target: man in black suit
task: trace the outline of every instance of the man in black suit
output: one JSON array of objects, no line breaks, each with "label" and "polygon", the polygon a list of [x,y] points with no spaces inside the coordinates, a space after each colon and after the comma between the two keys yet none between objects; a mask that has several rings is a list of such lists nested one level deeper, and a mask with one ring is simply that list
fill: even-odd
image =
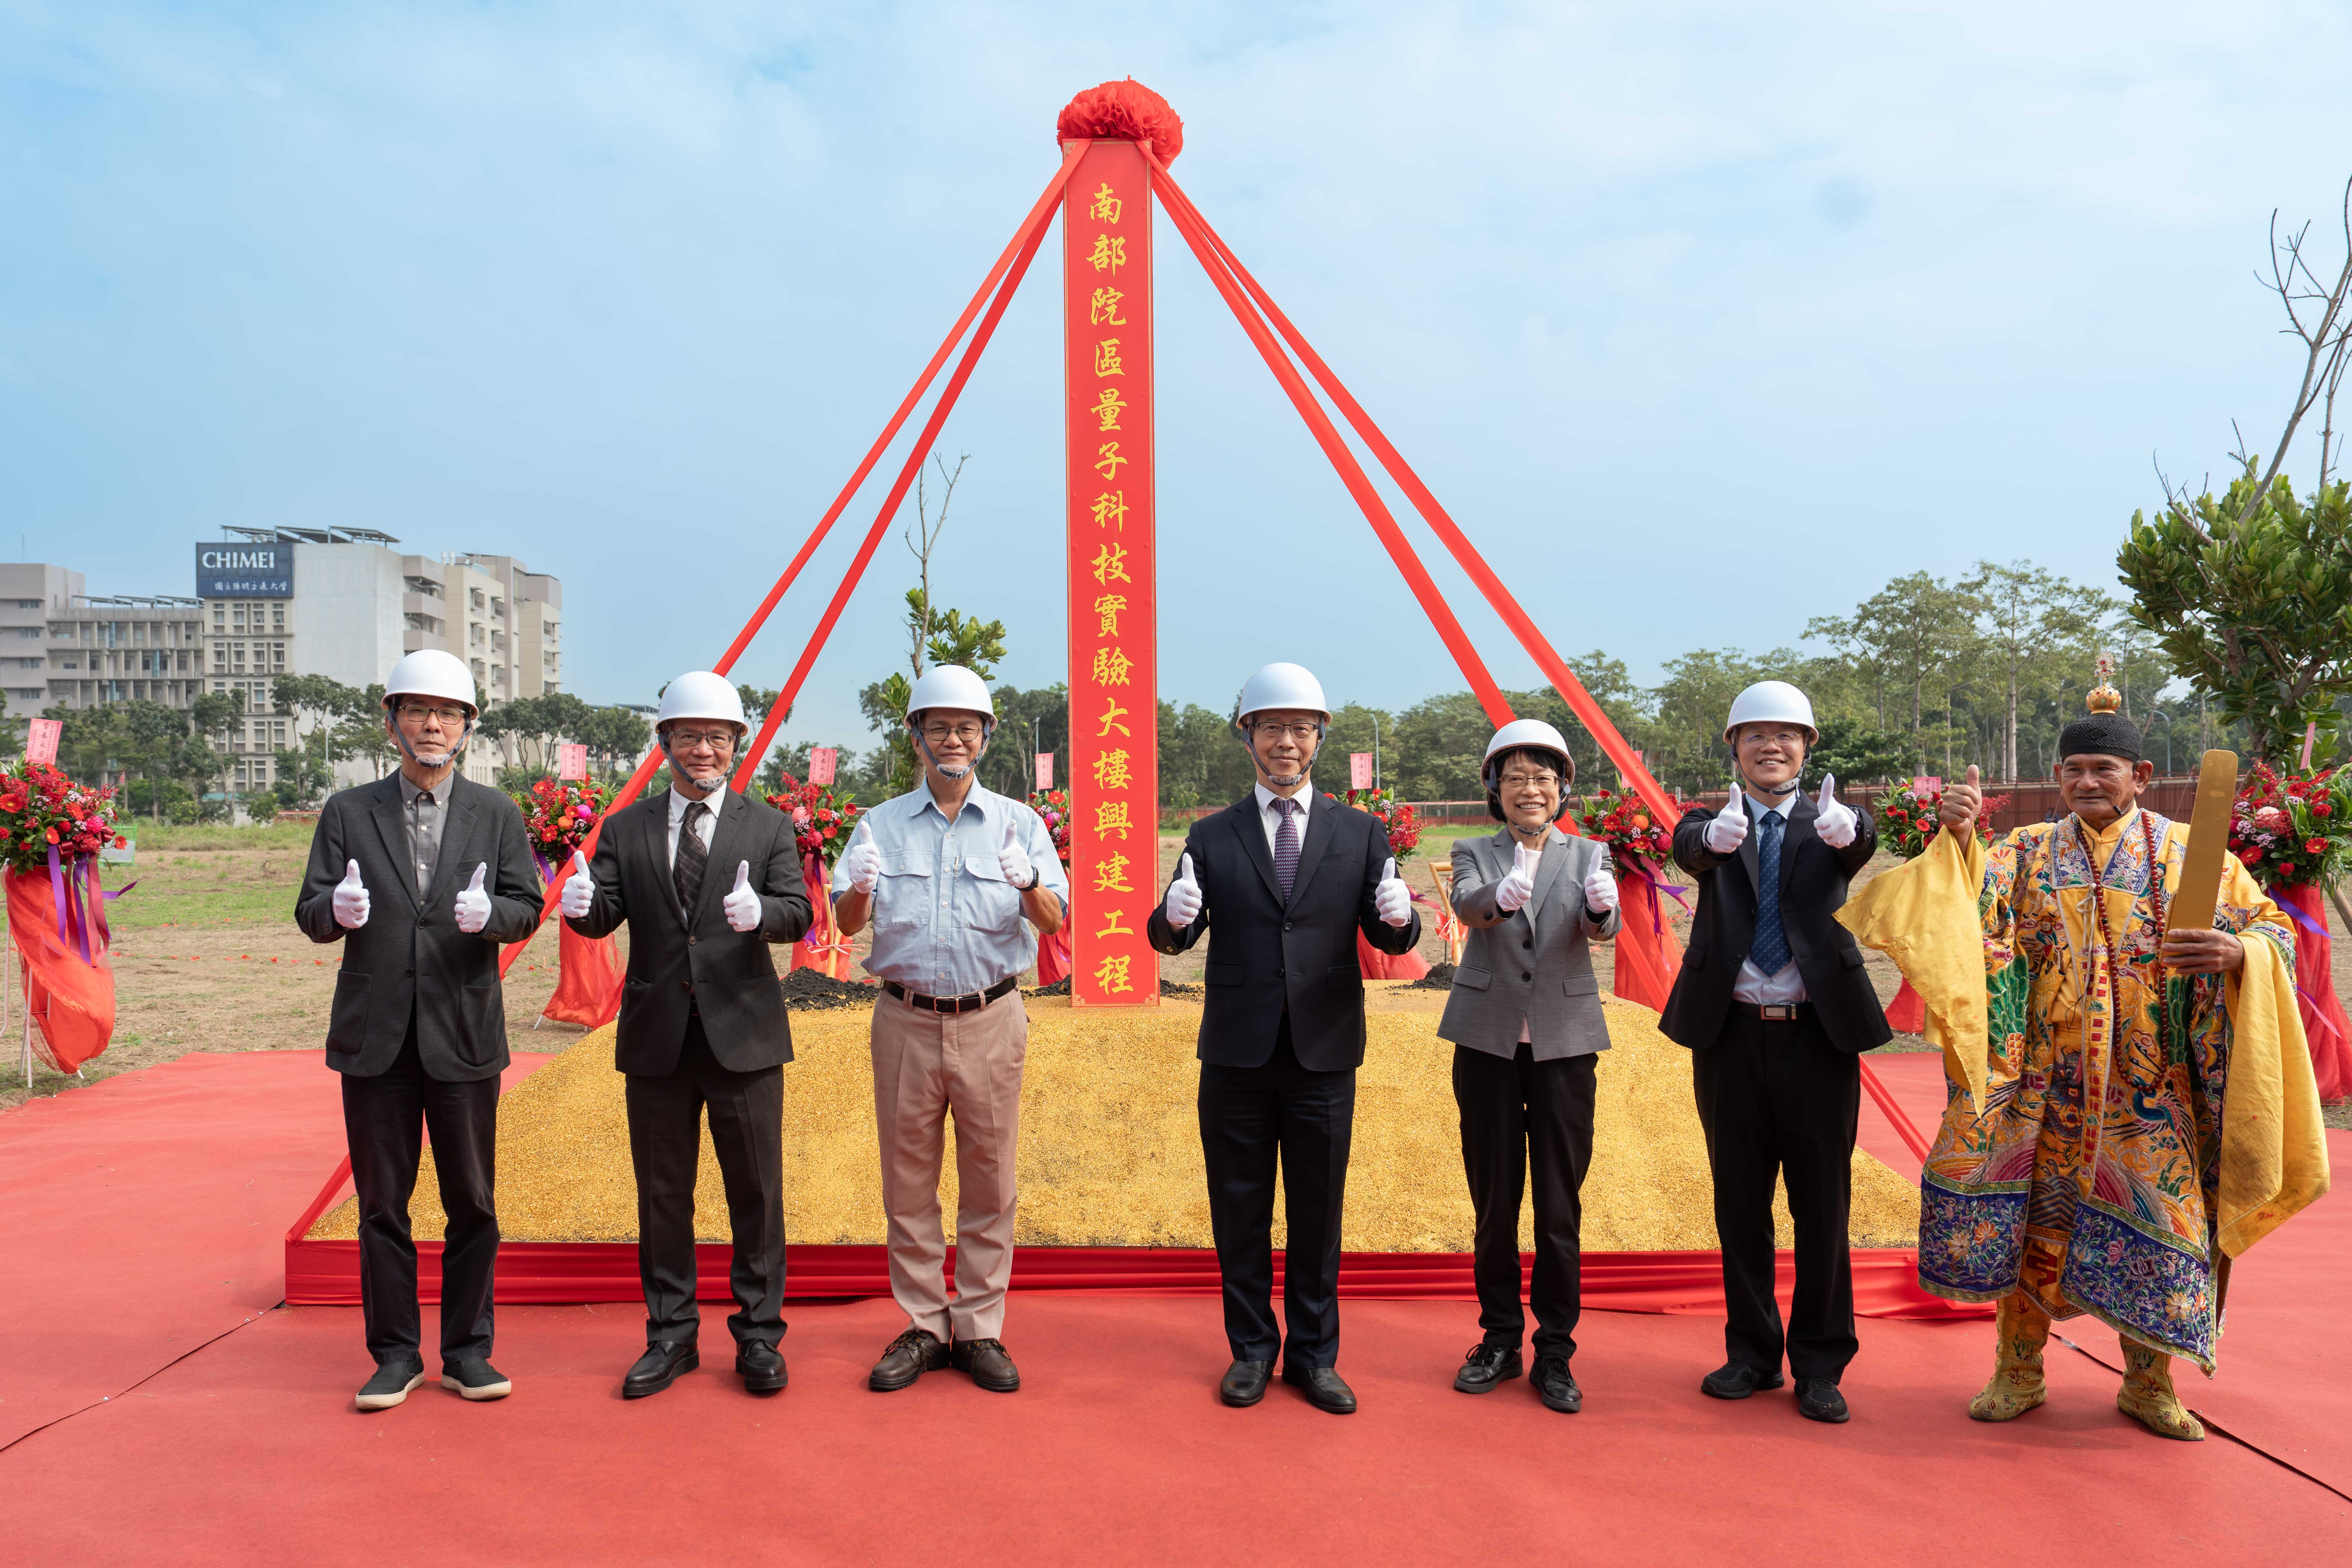
[{"label": "man in black suit", "polygon": [[331,795],[320,815],[294,917],[314,942],[345,942],[325,1046],[327,1065],[341,1074],[349,1152],[360,1211],[361,1281],[366,1339],[378,1369],[355,1399],[362,1412],[396,1406],[424,1380],[415,1252],[408,1218],[424,1131],[429,1128],[446,1216],[440,1343],[443,1385],[472,1401],[504,1397],[511,1384],[491,1366],[494,1269],[499,1237],[495,1210],[495,1132],[500,1075],[509,1061],[498,947],[530,937],[541,921],[541,889],[520,812],[505,794],[456,776],[458,759],[479,711],[468,670],[449,653],[421,649],[394,665],[383,698],[387,734],[404,759],[392,777]]},{"label": "man in black suit", "polygon": [[789,1025],[770,944],[800,939],[813,921],[793,821],[781,811],[727,788],[735,752],[748,730],[739,693],[721,675],[698,670],[666,687],[656,729],[670,764],[674,786],[610,816],[590,864],[577,854],[561,896],[566,923],[583,935],[599,939],[629,921],[632,937],[617,1035],[616,1067],[625,1076],[632,1161],[638,1195],[639,1258],[648,1347],[625,1376],[624,1397],[655,1394],[698,1364],[694,1195],[705,1108],[731,1225],[734,1363],[749,1392],[776,1394],[789,1380],[779,1343],[784,1332],[785,1241],[782,1194],[782,1065],[793,1058]]},{"label": "man in black suit", "polygon": [[[1341,1216],[1358,1068],[1366,1039],[1358,931],[1381,952],[1402,954],[1416,945],[1421,929],[1380,820],[1314,792],[1307,778],[1330,716],[1318,680],[1296,664],[1263,668],[1243,687],[1237,721],[1259,780],[1251,795],[1194,826],[1163,903],[1147,921],[1149,941],[1162,953],[1181,953],[1210,931],[1204,1014],[1196,1053],[1202,1063],[1198,1107],[1233,1364],[1219,1385],[1224,1404],[1247,1407],[1263,1398],[1277,1346],[1283,1351],[1283,1377],[1324,1411],[1353,1413],[1357,1398],[1336,1371]],[[1286,1197],[1285,1336],[1273,1317],[1270,1232],[1277,1160]]]},{"label": "man in black suit", "polygon": [[[1797,781],[1817,732],[1805,694],[1783,681],[1753,684],[1735,700],[1724,737],[1734,747],[1741,783],[1718,814],[1694,808],[1675,827],[1673,857],[1700,887],[1691,943],[1660,1022],[1665,1035],[1693,1050],[1696,1102],[1708,1147],[1727,1304],[1727,1364],[1702,1381],[1703,1393],[1731,1401],[1781,1385],[1784,1350],[1802,1415],[1835,1424],[1850,1417],[1838,1383],[1856,1350],[1847,1227],[1860,1089],[1858,1055],[1892,1037],[1854,937],[1832,918],[1877,844],[1872,819],[1834,801],[1834,779],[1824,779],[1817,803],[1798,793]],[[1772,1202],[1777,1176],[1785,1181],[1795,1232],[1796,1288],[1785,1337],[1776,1299]]]}]

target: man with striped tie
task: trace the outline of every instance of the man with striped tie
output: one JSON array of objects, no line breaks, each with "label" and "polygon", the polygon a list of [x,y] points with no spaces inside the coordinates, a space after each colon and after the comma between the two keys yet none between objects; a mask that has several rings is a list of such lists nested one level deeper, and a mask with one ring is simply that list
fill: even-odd
[{"label": "man with striped tie", "polygon": [[714,671],[686,673],[664,689],[656,732],[668,760],[672,785],[607,818],[592,864],[577,856],[562,892],[562,911],[574,931],[596,939],[628,922],[632,934],[614,1058],[625,1089],[637,1205],[639,1267],[646,1308],[646,1349],[623,1380],[625,1399],[656,1394],[698,1366],[695,1190],[704,1116],[722,1179],[733,1246],[730,1284],[739,1310],[728,1321],[736,1347],[735,1368],[749,1393],[775,1394],[788,1383],[782,1353],[785,1237],[782,1199],[782,1065],[793,1058],[791,1035],[770,944],[795,942],[813,922],[793,821],[772,805],[727,787],[736,751],[748,729],[738,690]]},{"label": "man with striped tie", "polygon": [[[1860,1093],[1859,1054],[1892,1037],[1854,936],[1832,918],[1877,842],[1871,816],[1836,802],[1832,777],[1809,800],[1797,786],[1810,748],[1819,739],[1808,698],[1788,682],[1759,681],[1734,700],[1724,736],[1735,752],[1738,782],[1719,813],[1694,807],[1676,826],[1673,858],[1696,880],[1700,894],[1688,951],[1660,1021],[1665,1035],[1693,1050],[1695,1095],[1709,1155],[1727,1304],[1727,1363],[1702,1380],[1702,1393],[1730,1401],[1781,1386],[1784,1352],[1802,1415],[1836,1424],[1850,1416],[1839,1383],[1856,1349],[1848,1240],[1851,1176]],[[1776,1299],[1773,1201],[1776,1181],[1784,1179],[1795,1231],[1795,1289],[1785,1335]]]},{"label": "man with striped tie", "polygon": [[[1283,1377],[1321,1410],[1352,1414],[1357,1397],[1336,1371],[1341,1217],[1356,1082],[1365,1041],[1363,982],[1355,942],[1360,931],[1377,950],[1399,955],[1417,944],[1421,928],[1379,819],[1313,791],[1308,777],[1330,716],[1318,681],[1301,666],[1276,663],[1256,671],[1241,689],[1237,724],[1258,780],[1250,796],[1194,826],[1162,904],[1148,920],[1149,939],[1161,953],[1181,953],[1209,933],[1198,1108],[1232,1363],[1219,1387],[1227,1405],[1252,1406],[1263,1399],[1278,1348]],[[1277,1325],[1272,1308],[1271,1223],[1277,1163],[1286,1196],[1285,1323]]]}]

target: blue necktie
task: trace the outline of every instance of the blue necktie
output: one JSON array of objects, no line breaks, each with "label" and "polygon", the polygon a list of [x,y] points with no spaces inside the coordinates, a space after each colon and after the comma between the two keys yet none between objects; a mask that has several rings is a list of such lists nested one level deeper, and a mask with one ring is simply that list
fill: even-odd
[{"label": "blue necktie", "polygon": [[1790,963],[1792,956],[1783,927],[1780,910],[1780,868],[1783,821],[1779,813],[1768,811],[1761,814],[1761,837],[1759,854],[1759,906],[1750,961],[1766,976],[1777,974]]}]

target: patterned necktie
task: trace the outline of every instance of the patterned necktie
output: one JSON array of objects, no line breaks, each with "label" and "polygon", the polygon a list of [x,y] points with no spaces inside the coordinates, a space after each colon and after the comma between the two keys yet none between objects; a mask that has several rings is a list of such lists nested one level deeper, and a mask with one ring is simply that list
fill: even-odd
[{"label": "patterned necktie", "polygon": [[1277,881],[1285,906],[1289,901],[1300,857],[1300,844],[1297,818],[1301,808],[1295,800],[1277,796],[1275,805],[1280,818],[1275,840],[1274,855]]},{"label": "patterned necktie", "polygon": [[699,823],[709,815],[709,807],[699,801],[687,805],[674,859],[673,873],[675,885],[685,917],[691,921],[707,869],[709,850],[699,833]]},{"label": "patterned necktie", "polygon": [[1777,974],[1790,963],[1792,956],[1783,926],[1780,907],[1780,873],[1783,820],[1779,812],[1761,813],[1759,860],[1759,905],[1750,959],[1759,972],[1769,976]]}]

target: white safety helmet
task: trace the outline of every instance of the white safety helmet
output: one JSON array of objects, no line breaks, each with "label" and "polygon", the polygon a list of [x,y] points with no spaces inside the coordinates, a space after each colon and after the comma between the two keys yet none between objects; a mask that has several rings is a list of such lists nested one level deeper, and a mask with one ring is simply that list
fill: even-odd
[{"label": "white safety helmet", "polygon": [[750,729],[738,689],[724,677],[712,671],[690,671],[671,681],[662,693],[656,723],[657,732],[673,721],[689,718],[724,721],[734,725],[740,740]]},{"label": "white safety helmet", "polygon": [[910,689],[905,719],[911,727],[920,713],[931,709],[945,709],[974,712],[982,716],[987,731],[993,732],[995,716],[992,696],[982,677],[968,668],[951,665],[935,665],[917,679]]},{"label": "white safety helmet", "polygon": [[1278,662],[1263,667],[1249,677],[1240,690],[1235,721],[1244,727],[1254,713],[1273,710],[1297,710],[1316,712],[1328,723],[1331,713],[1318,679],[1309,671],[1295,663]]},{"label": "white safety helmet", "polygon": [[396,710],[397,700],[404,695],[448,700],[464,705],[470,722],[479,716],[476,685],[466,665],[453,654],[438,649],[424,649],[405,655],[394,667],[385,682],[383,703],[388,714]]},{"label": "white safety helmet", "polygon": [[1516,719],[1499,728],[1489,742],[1482,762],[1482,778],[1490,795],[1497,794],[1497,760],[1507,752],[1521,750],[1537,750],[1553,753],[1558,757],[1563,790],[1573,781],[1574,764],[1565,739],[1556,728],[1548,722],[1538,719]]},{"label": "white safety helmet", "polygon": [[1804,728],[1809,746],[1818,742],[1819,733],[1808,697],[1795,686],[1780,680],[1765,680],[1750,685],[1734,699],[1723,734],[1724,741],[1731,743],[1739,726],[1755,722],[1793,722]]}]

